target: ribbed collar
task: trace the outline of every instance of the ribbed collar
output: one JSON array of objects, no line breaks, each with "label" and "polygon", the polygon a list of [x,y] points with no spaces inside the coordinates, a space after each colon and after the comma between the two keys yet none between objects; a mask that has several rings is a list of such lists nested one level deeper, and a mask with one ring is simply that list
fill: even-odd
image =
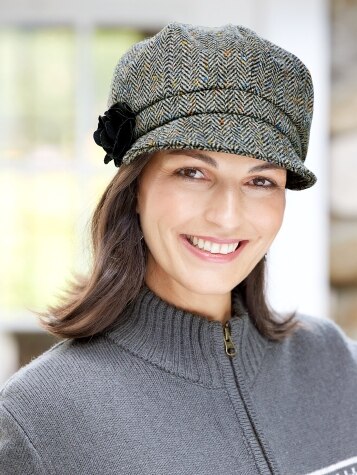
[{"label": "ribbed collar", "polygon": [[[106,332],[106,336],[124,349],[137,356],[144,359],[170,373],[199,384],[209,387],[223,387],[223,377],[222,373],[230,364],[230,357],[225,353],[223,333],[223,326],[221,322],[209,320],[203,315],[194,314],[176,307],[163,300],[144,283],[138,295],[125,309],[116,323]],[[239,366],[239,371],[249,384],[253,379],[262,361],[264,353],[269,342],[257,331],[244,306],[237,286],[232,293],[232,316],[230,320],[232,337],[237,353],[232,360],[234,366]]]}]

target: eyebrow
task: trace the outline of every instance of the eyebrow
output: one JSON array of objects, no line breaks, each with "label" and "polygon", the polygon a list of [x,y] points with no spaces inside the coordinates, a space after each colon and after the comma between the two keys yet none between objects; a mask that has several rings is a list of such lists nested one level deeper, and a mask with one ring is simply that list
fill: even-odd
[{"label": "eyebrow", "polygon": [[[217,161],[207,154],[201,151],[196,150],[192,149],[182,150],[172,149],[167,151],[168,155],[180,155],[189,156],[196,159],[200,160],[215,168],[219,168]],[[257,165],[249,169],[248,173],[255,171],[261,171],[269,169],[284,169],[280,166],[269,162],[267,162],[260,165]]]}]

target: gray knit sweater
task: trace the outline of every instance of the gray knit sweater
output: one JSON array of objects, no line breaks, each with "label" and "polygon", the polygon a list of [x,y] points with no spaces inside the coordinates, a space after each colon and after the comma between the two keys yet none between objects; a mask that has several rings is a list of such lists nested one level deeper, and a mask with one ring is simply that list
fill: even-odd
[{"label": "gray knit sweater", "polygon": [[[106,333],[84,341],[67,339],[59,343],[21,369],[1,388],[0,409],[0,475],[7,475],[95,475],[269,475],[293,475],[318,474],[351,475],[357,473],[357,343],[346,336],[337,325],[328,320],[299,315],[309,328],[301,329],[293,336],[282,342],[271,342],[262,337],[245,310],[238,294],[233,294],[233,313],[225,334],[223,324],[176,308],[164,301],[144,285],[136,300],[128,305],[118,322]],[[226,353],[224,334],[234,347],[235,357]]]}]

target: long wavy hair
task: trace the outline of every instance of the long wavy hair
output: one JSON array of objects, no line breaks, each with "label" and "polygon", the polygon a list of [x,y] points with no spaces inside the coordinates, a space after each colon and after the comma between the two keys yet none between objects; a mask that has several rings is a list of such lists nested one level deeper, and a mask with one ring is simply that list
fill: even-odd
[{"label": "long wavy hair", "polygon": [[[39,318],[41,327],[58,338],[84,338],[93,336],[105,330],[117,320],[124,309],[137,296],[144,281],[148,251],[145,241],[142,237],[139,220],[136,210],[138,179],[143,169],[153,154],[147,153],[136,158],[131,164],[122,165],[104,192],[94,212],[91,222],[91,248],[92,258],[91,269],[86,276],[75,274],[60,304],[48,307],[45,312],[36,312]],[[264,257],[238,286],[250,317],[261,334],[270,340],[279,341],[290,335],[301,324],[296,318],[296,311],[282,317],[270,307],[266,299],[266,261]]]}]

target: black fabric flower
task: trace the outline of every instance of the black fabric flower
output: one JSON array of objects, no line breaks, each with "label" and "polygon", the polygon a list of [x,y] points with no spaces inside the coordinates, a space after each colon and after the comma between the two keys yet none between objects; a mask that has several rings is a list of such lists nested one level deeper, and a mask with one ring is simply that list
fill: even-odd
[{"label": "black fabric flower", "polygon": [[122,159],[126,152],[130,147],[132,143],[135,124],[135,114],[126,102],[117,102],[110,107],[104,114],[104,116],[99,116],[98,121],[98,127],[93,136],[95,142],[105,150],[106,154],[104,161],[105,165],[112,160],[114,160],[115,166],[119,167],[122,163]]}]

